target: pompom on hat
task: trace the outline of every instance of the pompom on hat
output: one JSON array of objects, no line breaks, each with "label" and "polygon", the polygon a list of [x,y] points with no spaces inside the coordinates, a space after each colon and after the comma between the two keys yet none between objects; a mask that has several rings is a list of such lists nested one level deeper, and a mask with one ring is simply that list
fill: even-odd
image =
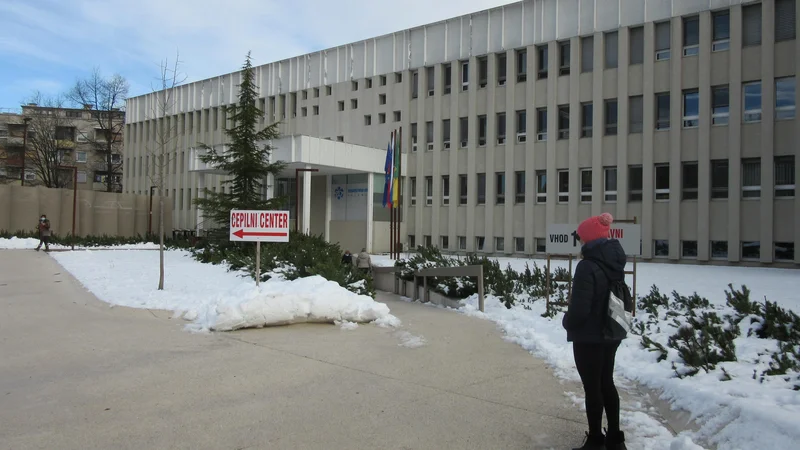
[{"label": "pompom on hat", "polygon": [[587,243],[604,238],[609,238],[610,225],[613,223],[613,216],[608,213],[604,213],[597,216],[593,216],[585,220],[578,226],[577,233],[581,241]]}]

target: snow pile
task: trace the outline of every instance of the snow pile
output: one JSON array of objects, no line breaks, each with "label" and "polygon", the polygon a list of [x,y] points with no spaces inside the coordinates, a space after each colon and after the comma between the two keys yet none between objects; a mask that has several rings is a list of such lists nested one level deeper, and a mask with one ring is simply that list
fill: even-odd
[{"label": "snow pile", "polygon": [[[0,238],[0,249],[20,249],[34,249],[38,246],[40,241],[34,238],[22,238],[12,237],[10,238]],[[112,246],[98,246],[88,247],[76,245],[75,249],[97,249],[108,250],[112,249],[117,250],[155,250],[159,248],[158,244],[147,242],[132,244],[124,244]],[[51,243],[49,246],[51,250],[69,250],[72,246]]]},{"label": "snow pile", "polygon": [[374,322],[383,326],[399,326],[399,320],[390,314],[388,306],[375,302],[372,298],[355,294],[330,281],[318,276],[287,281],[276,276],[256,287],[254,281],[237,273],[227,271],[227,266],[199,263],[186,251],[171,250],[165,252],[166,281],[164,291],[157,291],[158,271],[158,252],[111,251],[54,252],[53,257],[98,298],[113,305],[173,311],[177,316],[194,323],[187,328],[196,331],[218,330],[227,331],[242,328],[304,322]]}]

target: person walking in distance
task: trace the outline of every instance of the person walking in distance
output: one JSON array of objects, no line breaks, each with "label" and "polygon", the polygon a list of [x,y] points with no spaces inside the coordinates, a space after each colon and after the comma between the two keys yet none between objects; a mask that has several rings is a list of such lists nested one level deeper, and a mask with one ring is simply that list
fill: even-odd
[{"label": "person walking in distance", "polygon": [[365,248],[362,248],[362,251],[357,255],[356,265],[358,269],[365,273],[369,272],[371,268],[371,259],[369,254],[367,253]]},{"label": "person walking in distance", "polygon": [[46,216],[47,215],[42,214],[37,225],[37,229],[39,234],[40,241],[38,246],[36,247],[36,251],[39,251],[43,243],[45,247],[45,251],[49,251],[49,244],[51,233],[51,226],[49,221]]},{"label": "person walking in distance", "polygon": [[345,252],[342,257],[341,261],[343,265],[348,266],[352,266],[353,262],[352,257],[352,255],[349,250],[345,250]]},{"label": "person walking in distance", "polygon": [[[573,450],[626,450],[624,435],[620,428],[620,400],[613,378],[615,358],[621,339],[611,338],[604,332],[608,308],[608,300],[612,282],[624,279],[624,270],[626,263],[626,255],[619,240],[609,238],[609,230],[614,218],[607,213],[585,219],[576,230],[582,246],[582,259],[577,265],[572,282],[572,292],[567,311],[561,323],[567,332],[567,341],[573,343],[574,360],[585,391],[585,406],[589,429],[583,446]],[[602,431],[602,417],[605,409],[608,427],[605,437]]]}]

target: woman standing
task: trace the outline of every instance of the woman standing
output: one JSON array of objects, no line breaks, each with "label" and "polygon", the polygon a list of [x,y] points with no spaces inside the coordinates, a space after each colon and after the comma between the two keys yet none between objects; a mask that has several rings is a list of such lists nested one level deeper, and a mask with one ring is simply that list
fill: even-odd
[{"label": "woman standing", "polygon": [[[621,244],[615,239],[609,239],[609,231],[613,218],[609,213],[589,218],[582,222],[577,229],[578,238],[582,244],[582,259],[577,265],[572,284],[572,291],[567,312],[561,325],[567,330],[567,340],[573,343],[574,358],[585,392],[585,405],[589,428],[584,445],[577,450],[625,450],[624,435],[620,428],[620,402],[613,378],[616,353],[621,341],[606,338],[603,331],[606,319],[611,281],[623,280],[626,256]],[[608,424],[607,435],[602,434],[602,419],[605,409]]]}]

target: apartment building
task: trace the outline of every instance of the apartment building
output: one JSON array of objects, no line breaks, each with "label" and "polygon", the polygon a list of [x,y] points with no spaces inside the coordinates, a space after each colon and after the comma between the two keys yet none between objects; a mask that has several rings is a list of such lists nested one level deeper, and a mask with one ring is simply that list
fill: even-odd
[{"label": "apartment building", "polygon": [[[305,154],[338,154],[338,162],[348,153],[339,144],[385,151],[390,130],[402,127],[404,166],[403,234],[406,245],[436,245],[446,251],[514,255],[544,254],[547,223],[573,223],[606,210],[619,219],[636,219],[641,225],[643,259],[788,265],[800,264],[795,245],[800,239],[800,198],[795,194],[800,136],[795,108],[800,100],[796,86],[800,54],[796,0],[739,1],[735,0],[528,0],[257,67],[264,123],[278,121],[286,138],[277,152],[304,169],[315,165]],[[193,150],[199,142],[224,145],[221,130],[227,121],[219,107],[235,102],[237,72],[177,88],[178,105],[167,120],[176,120],[181,137],[171,184],[176,200],[175,224],[197,227],[201,217],[190,202],[206,185],[218,189],[225,175],[197,170]],[[342,239],[329,229],[336,220],[337,186],[356,176],[367,188],[366,214],[372,235],[366,244],[379,251],[376,223],[381,220],[382,161],[355,172],[329,170],[338,163],[318,164],[322,172],[303,174],[303,230],[323,229],[329,240]],[[129,99],[126,142],[133,167],[142,163],[148,128],[155,122],[148,110],[152,95]],[[147,190],[146,174],[130,171],[125,174],[125,187],[132,192]],[[294,171],[269,182],[282,192],[295,193]]]},{"label": "apartment building", "polygon": [[[108,177],[112,176],[113,192],[122,192],[122,139],[121,132],[125,117],[124,111],[97,111],[86,108],[81,109],[46,107],[31,103],[22,106],[20,110],[4,110],[0,114],[0,182],[22,184],[29,186],[43,185],[41,170],[36,169],[36,159],[52,161],[47,165],[77,166],[77,189],[108,191]],[[72,170],[64,170],[65,186],[72,186]],[[109,169],[107,156],[109,147],[107,138],[111,134],[111,173]],[[27,158],[23,161],[23,150],[27,146]]]}]

